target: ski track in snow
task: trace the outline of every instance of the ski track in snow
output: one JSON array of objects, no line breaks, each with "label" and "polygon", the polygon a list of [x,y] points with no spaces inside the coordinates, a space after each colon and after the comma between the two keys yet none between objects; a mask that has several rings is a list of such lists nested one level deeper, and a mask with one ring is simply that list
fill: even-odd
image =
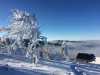
[{"label": "ski track in snow", "polygon": [[[88,64],[84,63],[74,62],[61,61],[57,61],[44,59],[40,59],[38,64],[35,66],[32,62],[32,60],[25,57],[15,56],[8,55],[4,54],[0,54],[0,75],[100,75],[100,66],[99,64],[87,63]],[[6,64],[8,64],[10,68],[10,70],[7,70],[5,67]]]}]

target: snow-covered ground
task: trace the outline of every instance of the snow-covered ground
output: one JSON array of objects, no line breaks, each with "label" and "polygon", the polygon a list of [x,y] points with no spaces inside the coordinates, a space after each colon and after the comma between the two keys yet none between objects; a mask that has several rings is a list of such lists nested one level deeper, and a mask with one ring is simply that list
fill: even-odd
[{"label": "snow-covered ground", "polygon": [[100,57],[96,57],[95,61],[94,61],[90,63],[100,64]]},{"label": "snow-covered ground", "polygon": [[[4,54],[0,54],[0,75],[100,75],[100,66],[99,64],[89,63],[85,63],[73,62],[61,61],[57,61],[44,59],[40,59],[38,64],[35,66],[33,62],[32,64],[32,59],[31,59],[24,57],[19,56],[15,56]],[[95,63],[100,63],[100,62],[98,62],[100,59],[98,56]]]}]

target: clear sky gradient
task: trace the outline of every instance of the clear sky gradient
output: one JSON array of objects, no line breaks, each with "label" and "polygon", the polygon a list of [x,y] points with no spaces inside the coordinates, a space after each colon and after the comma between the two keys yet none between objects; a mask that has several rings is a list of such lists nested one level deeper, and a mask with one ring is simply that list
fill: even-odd
[{"label": "clear sky gradient", "polygon": [[[17,9],[28,12],[31,14],[35,13],[38,20],[39,24],[43,24],[43,26],[41,28],[42,33],[41,35],[45,36],[49,39],[47,40],[100,40],[100,0],[0,0],[0,27],[5,26],[6,26],[10,23],[6,21],[8,20],[8,16],[12,16],[12,11],[11,13],[10,9]],[[1,36],[3,34],[1,33],[0,33]]]}]

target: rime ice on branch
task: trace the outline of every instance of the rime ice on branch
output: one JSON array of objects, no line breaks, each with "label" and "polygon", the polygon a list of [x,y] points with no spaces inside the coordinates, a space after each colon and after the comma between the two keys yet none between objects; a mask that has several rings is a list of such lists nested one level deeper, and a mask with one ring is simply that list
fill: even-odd
[{"label": "rime ice on branch", "polygon": [[66,58],[67,61],[70,61],[68,55],[67,46],[66,41],[63,40],[62,45],[61,55]]},{"label": "rime ice on branch", "polygon": [[[39,39],[42,39],[47,46],[47,44],[46,37],[40,36],[41,32],[39,30],[41,26],[42,25],[38,25],[37,18],[36,20],[35,14],[30,15],[29,13],[17,10],[18,9],[12,10],[10,10],[14,13],[13,14],[9,20],[10,21],[13,23],[7,27],[1,27],[0,29],[0,33],[1,31],[5,31],[8,33],[2,37],[1,36],[1,41],[6,40],[4,39],[10,38],[9,41],[10,39],[10,44],[6,44],[7,48],[8,49],[5,49],[6,52],[10,54],[16,54],[17,50],[23,51],[22,52],[22,54],[26,52],[26,56],[34,57],[38,59],[39,56],[38,51],[36,47],[36,46],[38,43]],[[29,39],[28,47],[27,48],[23,45],[22,41],[24,40],[22,39]]]}]

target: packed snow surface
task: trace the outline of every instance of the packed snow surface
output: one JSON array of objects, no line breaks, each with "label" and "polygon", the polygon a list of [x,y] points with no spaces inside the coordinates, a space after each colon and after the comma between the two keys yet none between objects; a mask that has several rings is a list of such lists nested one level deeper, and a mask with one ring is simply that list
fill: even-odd
[{"label": "packed snow surface", "polygon": [[[73,62],[62,61],[58,61],[43,59],[42,60],[40,57],[39,62],[37,65],[33,65],[35,64],[31,61],[33,60],[25,57],[18,56],[14,56],[6,54],[0,54],[0,75],[100,75],[100,66],[99,64],[91,63],[81,63],[73,61]],[[98,56],[96,60],[97,62],[95,63],[98,63],[98,59],[100,59]]]},{"label": "packed snow surface", "polygon": [[96,57],[95,61],[94,61],[90,63],[100,64],[100,57]]}]

